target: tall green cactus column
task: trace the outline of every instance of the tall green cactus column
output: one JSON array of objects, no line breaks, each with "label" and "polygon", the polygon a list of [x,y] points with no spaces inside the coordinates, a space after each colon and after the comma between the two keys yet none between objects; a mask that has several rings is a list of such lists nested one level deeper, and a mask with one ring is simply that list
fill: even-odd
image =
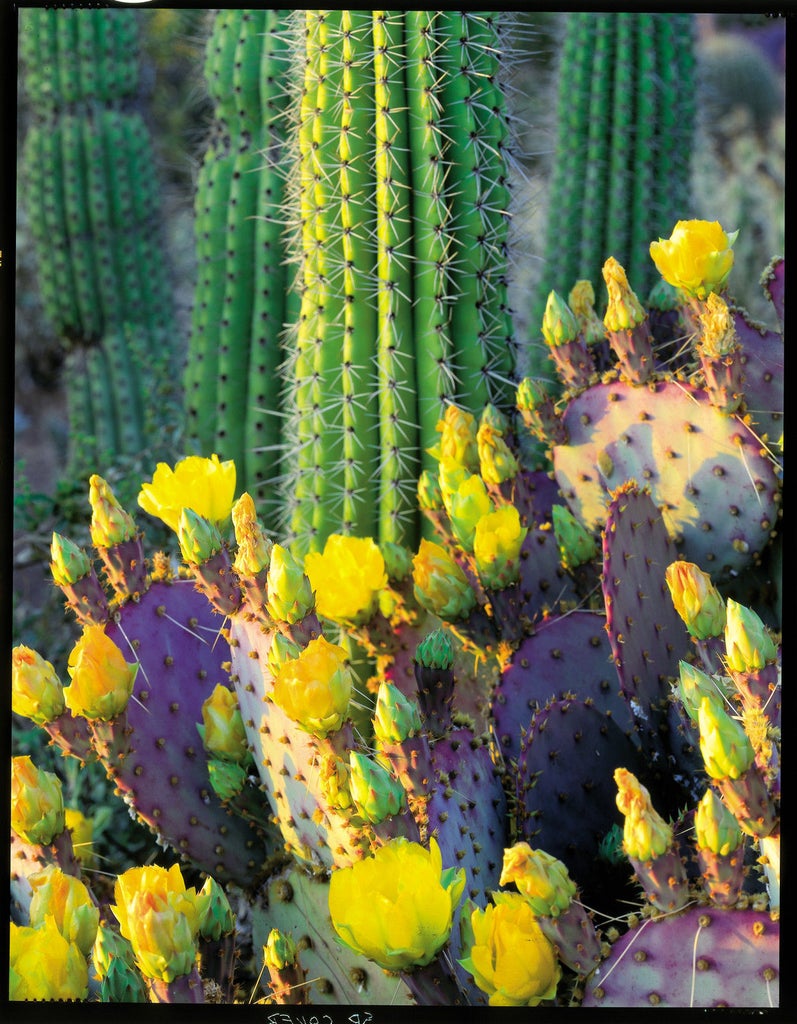
[{"label": "tall green cactus column", "polygon": [[510,409],[514,354],[510,312],[506,300],[508,204],[508,122],[500,83],[501,37],[494,16],[480,12],[298,11],[294,34],[303,77],[296,109],[297,244],[301,247],[301,311],[293,331],[286,466],[290,481],[284,524],[298,553],[320,547],[332,531],[415,544],[419,530],[415,493],[417,479],[439,437],[435,428],[449,402],[478,413],[487,400]]},{"label": "tall green cactus column", "polygon": [[[568,12],[565,21],[560,56],[554,163],[547,205],[548,215],[544,271],[532,299],[532,327],[541,323],[549,291],[569,288],[579,279],[591,280],[600,307],[604,291],[599,271],[608,252],[624,266],[635,292],[646,296],[657,277],[647,254],[650,239],[667,236],[674,223],[689,214],[690,168],[695,110],[695,65],[692,14]],[[543,344],[532,356],[531,371],[551,376]]]},{"label": "tall green cactus column", "polygon": [[20,200],[26,211],[35,248],[44,310],[67,350],[66,375],[69,406],[72,473],[83,475],[99,463],[122,456],[158,457],[168,433],[164,429],[175,402],[172,357],[175,327],[170,278],[159,235],[160,203],[149,133],[139,107],[137,18],[127,11],[31,9],[19,12],[22,87],[32,115],[20,163]]},{"label": "tall green cactus column", "polygon": [[283,115],[286,99],[287,46],[283,32],[286,11],[236,10],[215,13],[206,46],[205,80],[215,108],[212,132],[198,178],[195,201],[195,231],[198,267],[187,364],[184,374],[187,440],[203,456],[215,452],[236,462],[241,488],[253,491],[267,518],[277,500],[282,432],[279,368],[284,358],[280,343],[288,300],[283,233],[285,180]]}]

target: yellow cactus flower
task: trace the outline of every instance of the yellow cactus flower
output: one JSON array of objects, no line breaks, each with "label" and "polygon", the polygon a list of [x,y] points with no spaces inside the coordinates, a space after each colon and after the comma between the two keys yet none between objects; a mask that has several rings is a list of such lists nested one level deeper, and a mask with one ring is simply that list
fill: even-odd
[{"label": "yellow cactus flower", "polygon": [[443,869],[441,853],[437,843],[432,837],[429,850],[400,836],[379,848],[374,855],[357,862],[350,867],[334,871],[330,879],[329,908],[334,928],[345,944],[357,953],[370,959],[386,970],[398,972],[429,964],[447,942],[452,927],[454,910],[462,894],[465,883],[464,869]]},{"label": "yellow cactus flower", "polygon": [[738,235],[738,231],[727,234],[718,222],[710,222],[702,220],[677,221],[669,240],[661,239],[650,244],[650,254],[661,276],[674,287],[682,289],[690,295],[702,300],[710,293],[722,290],[733,266],[734,256],[732,247]]},{"label": "yellow cactus flower", "polygon": [[618,808],[625,816],[623,846],[626,855],[640,861],[646,862],[662,855],[670,848],[673,840],[673,829],[653,808],[649,792],[632,773],[623,768],[617,768],[614,773],[614,779],[618,787],[616,801]]},{"label": "yellow cactus flower", "polygon": [[90,478],[89,500],[92,511],[90,530],[92,542],[96,547],[112,547],[136,536],[137,530],[132,516],[121,506],[107,482],[100,475],[94,474]]},{"label": "yellow cactus flower", "polygon": [[333,534],[327,538],[323,552],[310,552],[305,556],[304,567],[315,595],[316,609],[320,616],[339,623],[360,625],[367,620],[377,611],[380,593],[388,584],[384,556],[373,539]]},{"label": "yellow cactus flower", "polygon": [[44,659],[34,650],[23,645],[18,645],[12,649],[12,710],[18,715],[30,719],[39,725],[44,725],[59,717],[66,709],[62,685],[52,664]]},{"label": "yellow cactus flower", "polygon": [[529,528],[522,527],[518,510],[514,505],[507,505],[482,517],[477,524],[475,529],[473,550],[479,577],[487,588],[500,589],[517,581],[519,577],[520,552]]},{"label": "yellow cactus flower", "polygon": [[11,757],[11,810],[10,823],[13,830],[26,842],[33,844],[49,845],[65,828],[65,816],[61,781],[56,775],[36,767],[28,755]]},{"label": "yellow cactus flower", "polygon": [[85,885],[79,878],[65,873],[56,866],[52,865],[32,875],[29,879],[33,892],[29,910],[31,927],[37,927],[45,923],[47,917],[52,917],[64,938],[75,943],[86,958],[90,953],[96,937],[99,923],[99,910]]},{"label": "yellow cactus flower", "polygon": [[89,719],[112,720],[124,710],[132,693],[139,663],[127,664],[119,647],[105,634],[103,625],[85,625],[81,636],[69,655],[68,668],[71,684],[63,690],[66,704],[75,715],[81,715]]},{"label": "yellow cactus flower", "polygon": [[463,571],[443,547],[424,538],[420,543],[419,549],[413,560],[413,576],[415,597],[424,608],[443,618],[458,618],[467,616],[476,604],[476,596]]},{"label": "yellow cactus flower", "polygon": [[488,995],[490,1006],[533,1006],[555,997],[561,971],[553,946],[542,932],[529,902],[522,895],[511,893],[493,893],[494,905],[473,909],[469,922],[473,938],[468,955],[459,962],[472,976],[477,986]]},{"label": "yellow cactus flower", "polygon": [[93,849],[93,819],[84,815],[78,808],[65,807],[65,825],[70,831],[72,835],[72,845],[75,856],[84,868],[89,869],[96,867],[96,856]]},{"label": "yellow cactus flower", "polygon": [[239,709],[237,695],[228,687],[219,682],[202,706],[202,716],[204,727],[203,743],[206,750],[214,757],[239,763],[245,761],[249,754],[246,732],[242,716]]},{"label": "yellow cactus flower", "polygon": [[186,888],[179,865],[175,865],[168,869],[155,865],[130,868],[116,879],[114,891],[114,901],[110,908],[119,922],[121,934],[131,943],[139,969],[146,977],[170,983],[177,977],[191,972],[197,951],[197,936],[200,920],[196,889]]},{"label": "yellow cactus flower", "polygon": [[286,661],[275,675],[272,696],[275,703],[304,730],[321,737],[338,730],[346,719],[353,685],[352,673],[347,664],[347,653],[341,646],[332,644],[320,635],[311,641],[296,659]]},{"label": "yellow cactus flower", "polygon": [[721,635],[725,627],[726,615],[725,602],[711,580],[710,576],[693,563],[679,560],[671,563],[665,570],[665,579],[675,608],[691,635],[698,640]]},{"label": "yellow cactus flower", "polygon": [[514,881],[519,892],[528,900],[535,914],[557,918],[561,912],[567,910],[578,891],[564,863],[542,850],[533,850],[527,842],[518,842],[505,850],[499,883],[502,887]]},{"label": "yellow cactus flower", "polygon": [[230,515],[233,502],[236,482],[236,470],[233,460],[221,462],[218,455],[214,454],[209,458],[191,456],[179,461],[173,469],[165,463],[159,463],[150,483],[144,483],[138,496],[138,505],[147,512],[160,519],[176,532],[182,508],[188,507],[204,518],[216,523],[224,522]]},{"label": "yellow cactus flower", "polygon": [[11,921],[10,928],[9,994],[10,1001],[35,1000],[85,1000],[88,996],[88,966],[86,957],[75,943],[71,943],[61,934],[53,917],[48,915],[38,927],[20,927]]}]

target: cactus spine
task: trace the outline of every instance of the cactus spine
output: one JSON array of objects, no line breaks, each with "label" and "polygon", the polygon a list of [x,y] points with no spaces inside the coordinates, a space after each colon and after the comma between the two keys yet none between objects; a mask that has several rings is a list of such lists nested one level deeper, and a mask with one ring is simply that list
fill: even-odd
[{"label": "cactus spine", "polygon": [[31,123],[24,144],[20,173],[22,201],[27,211],[36,252],[44,308],[67,352],[66,366],[73,467],[81,476],[95,461],[146,453],[159,457],[173,404],[174,313],[169,275],[159,238],[159,199],[149,134],[138,104],[137,27],[134,20],[117,11],[29,10],[20,14],[20,45],[24,87],[31,106]]}]

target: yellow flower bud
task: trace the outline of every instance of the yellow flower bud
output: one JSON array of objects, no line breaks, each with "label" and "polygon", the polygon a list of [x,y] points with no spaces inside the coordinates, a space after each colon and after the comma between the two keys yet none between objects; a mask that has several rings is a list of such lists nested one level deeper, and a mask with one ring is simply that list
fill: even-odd
[{"label": "yellow flower bud", "polygon": [[448,460],[462,467],[470,473],[478,472],[478,453],[476,439],[477,426],[474,416],[469,412],[450,404],[446,409],[443,419],[437,423],[436,430],[442,435],[439,444],[429,451],[440,461]]},{"label": "yellow flower bud", "polygon": [[464,478],[455,491],[449,494],[446,503],[446,508],[451,522],[452,532],[460,545],[466,552],[471,552],[476,525],[480,518],[492,511],[493,506],[483,481],[479,475],[471,475]]},{"label": "yellow flower bud", "polygon": [[670,284],[699,299],[705,299],[709,293],[722,290],[733,266],[734,255],[732,247],[738,235],[738,230],[728,235],[718,223],[699,220],[677,221],[669,240],[660,239],[650,244],[650,254],[661,276]]},{"label": "yellow flower bud", "polygon": [[350,867],[333,871],[330,882],[329,909],[335,931],[347,946],[387,970],[397,972],[429,964],[447,941],[452,927],[454,910],[465,886],[465,870],[449,868],[443,871],[441,852],[433,837],[428,850],[419,844],[400,837],[390,841],[378,849],[374,855],[357,862]]},{"label": "yellow flower bud", "polygon": [[645,320],[647,313],[630,286],[624,269],[614,257],[608,257],[602,269],[608,293],[608,304],[604,319],[604,325],[608,331],[631,330]]},{"label": "yellow flower bud", "polygon": [[280,622],[295,623],[301,620],[314,606],[314,597],[309,578],[288,549],[279,544],[273,544],[267,579],[267,611],[273,619]]},{"label": "yellow flower bud", "polygon": [[508,480],[514,479],[519,470],[518,462],[499,432],[489,422],[484,422],[480,425],[477,435],[477,442],[480,464],[480,470],[481,476],[485,483],[497,486]]},{"label": "yellow flower bud", "polygon": [[723,358],[738,350],[740,346],[734,320],[726,303],[720,296],[713,292],[708,295],[704,308],[699,317],[702,328],[702,332],[699,342],[699,347],[702,354],[710,358]]},{"label": "yellow flower bud", "polygon": [[44,659],[35,651],[20,644],[12,650],[12,710],[17,714],[30,719],[39,725],[44,725],[59,717],[66,709],[62,685],[52,664]]},{"label": "yellow flower bud", "polygon": [[713,636],[721,635],[725,625],[726,615],[725,602],[711,580],[710,576],[693,563],[679,560],[671,563],[665,570],[665,579],[675,608],[691,635],[697,639],[706,639]]},{"label": "yellow flower bud", "polygon": [[421,540],[418,552],[413,559],[414,594],[419,603],[426,609],[443,618],[458,618],[467,616],[476,604],[476,596],[462,570],[445,550],[439,545],[425,539]]},{"label": "yellow flower bud", "polygon": [[283,664],[274,678],[273,699],[302,729],[321,737],[338,730],[346,719],[353,683],[344,648],[330,643],[322,635],[311,641],[298,657]]},{"label": "yellow flower bud", "polygon": [[264,963],[267,968],[277,971],[282,971],[297,962],[298,950],[296,944],[290,935],[282,932],[272,927],[268,937],[267,944],[263,946]]},{"label": "yellow flower bud", "polygon": [[176,532],[182,509],[186,507],[206,519],[216,524],[224,522],[230,515],[235,492],[236,476],[234,461],[220,462],[219,457],[215,453],[209,458],[191,456],[179,461],[172,470],[166,463],[158,463],[152,482],[143,484],[137,502],[143,510],[159,518]]},{"label": "yellow flower bud", "polygon": [[749,769],[754,760],[754,751],[749,739],[741,723],[727,714],[717,699],[703,697],[698,710],[699,744],[706,772],[713,779],[737,779]]},{"label": "yellow flower bud", "polygon": [[324,754],[320,760],[318,785],[326,803],[337,810],[346,811],[353,807],[353,803],[349,785],[349,775],[348,766],[335,754]]},{"label": "yellow flower bud", "polygon": [[632,773],[623,768],[617,768],[614,773],[614,779],[618,787],[616,802],[619,810],[625,815],[623,848],[627,856],[643,862],[651,860],[663,855],[671,846],[673,839],[673,828],[656,812],[652,805],[649,792],[636,778]]},{"label": "yellow flower bud", "polygon": [[88,968],[87,959],[75,943],[70,943],[60,932],[52,916],[48,916],[38,927],[20,927],[11,921],[10,930],[9,996],[10,1001],[35,1000],[85,1000],[88,996]]},{"label": "yellow flower bud", "polygon": [[213,757],[240,763],[247,759],[249,755],[246,732],[235,693],[223,684],[219,683],[202,705],[202,715],[204,727],[203,743],[205,748]]},{"label": "yellow flower bud", "polygon": [[563,863],[545,851],[532,849],[527,842],[519,842],[504,851],[502,871],[499,882],[502,887],[514,881],[519,891],[528,901],[537,916],[558,917],[561,912],[567,910],[578,891]]},{"label": "yellow flower bud", "polygon": [[306,555],[304,567],[315,595],[316,609],[320,616],[339,623],[363,624],[377,611],[380,592],[388,585],[384,556],[373,539],[332,534],[326,540],[323,552],[310,552]]},{"label": "yellow flower bud", "polygon": [[428,470],[423,470],[419,476],[417,492],[420,510],[437,511],[444,507],[443,499],[437,475]]},{"label": "yellow flower bud", "polygon": [[49,845],[65,828],[65,816],[61,781],[55,774],[37,768],[28,755],[12,757],[11,766],[11,827],[24,841],[36,845]]},{"label": "yellow flower bud", "polygon": [[449,458],[440,459],[438,470],[438,480],[440,493],[444,508],[448,511],[452,495],[456,493],[461,484],[473,474],[464,466]]},{"label": "yellow flower bud", "polygon": [[242,577],[254,576],[269,566],[273,543],[266,535],[257,516],[253,499],[248,492],[244,492],[232,507],[231,513],[237,546],[237,550],[233,566]]},{"label": "yellow flower bud", "polygon": [[71,684],[63,690],[66,704],[75,715],[81,715],[89,719],[112,720],[124,710],[132,693],[139,663],[128,664],[118,646],[105,634],[103,625],[84,625],[82,636],[69,654],[68,667]]},{"label": "yellow flower bud", "polygon": [[89,499],[92,510],[90,529],[92,543],[97,547],[112,547],[135,537],[137,532],[135,523],[131,515],[121,506],[107,482],[100,475],[94,474],[90,477]]},{"label": "yellow flower bud", "polygon": [[553,1000],[562,971],[553,947],[540,928],[530,904],[523,896],[512,893],[493,893],[494,904],[482,909],[477,907],[471,912],[470,924],[473,940],[467,956],[459,961],[472,976],[479,989],[489,995],[489,1006],[535,1006],[544,1000]]},{"label": "yellow flower bud", "polygon": [[99,908],[95,905],[87,888],[81,880],[64,872],[56,866],[49,866],[42,871],[31,875],[29,880],[33,891],[29,912],[31,927],[37,927],[43,924],[49,915],[53,918],[59,931],[67,941],[75,943],[86,958],[90,953],[96,937],[99,923]]},{"label": "yellow flower bud", "polygon": [[699,802],[695,812],[695,828],[698,848],[710,851],[721,856],[728,856],[742,844],[744,836],[735,817],[713,790],[708,788]]},{"label": "yellow flower bud", "polygon": [[595,296],[592,284],[589,280],[580,280],[575,283],[568,296],[568,303],[579,324],[579,328],[587,344],[592,344],[602,341],[605,337],[604,327],[594,309]]},{"label": "yellow flower bud", "polygon": [[521,549],[529,528],[522,527],[518,510],[514,505],[507,505],[482,517],[476,525],[473,550],[477,568],[482,583],[489,589],[500,589],[508,586],[519,579]]},{"label": "yellow flower bud", "polygon": [[119,922],[121,934],[131,943],[139,970],[148,978],[169,982],[179,976],[191,973],[197,951],[196,942],[199,925],[199,914],[196,889],[186,888],[179,865],[167,869],[155,865],[131,868],[117,878],[114,890],[114,900],[111,909]]}]

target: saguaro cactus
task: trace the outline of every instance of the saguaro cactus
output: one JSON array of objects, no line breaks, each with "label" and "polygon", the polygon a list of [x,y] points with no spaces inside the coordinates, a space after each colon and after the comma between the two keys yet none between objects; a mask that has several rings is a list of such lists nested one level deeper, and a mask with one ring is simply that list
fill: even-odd
[{"label": "saguaro cactus", "polygon": [[23,70],[23,88],[30,104],[31,118],[20,166],[20,191],[34,240],[44,309],[68,351],[66,370],[74,469],[83,475],[92,461],[145,451],[163,439],[163,425],[173,391],[174,316],[170,280],[158,230],[160,205],[149,134],[138,103],[137,23],[122,11],[33,9],[20,12],[20,48]]},{"label": "saguaro cactus", "polygon": [[[603,295],[603,284],[597,271],[609,251],[625,267],[643,297],[655,282],[654,268],[645,258],[647,240],[660,235],[688,209],[691,145],[695,111],[695,65],[692,18],[689,14],[571,12],[566,15],[560,56],[555,149],[548,204],[549,214],[544,252],[546,265],[532,301],[532,324],[540,323],[551,287],[571,287],[578,278],[592,281],[596,296]],[[544,372],[545,358],[542,349],[530,372]]]},{"label": "saguaro cactus", "polygon": [[[198,451],[234,457],[268,519],[272,512],[299,552],[319,547],[332,531],[412,541],[420,525],[413,498],[418,474],[438,436],[434,428],[449,401],[477,411],[488,399],[510,407],[514,341],[506,295],[508,121],[498,75],[503,40],[493,15],[438,12],[303,11],[294,12],[236,11],[215,16],[204,70],[217,109],[215,134],[199,178],[196,206],[199,268],[186,382],[189,437]],[[299,262],[295,291],[286,286],[284,263]],[[292,107],[286,124],[286,98],[293,90]]]}]

